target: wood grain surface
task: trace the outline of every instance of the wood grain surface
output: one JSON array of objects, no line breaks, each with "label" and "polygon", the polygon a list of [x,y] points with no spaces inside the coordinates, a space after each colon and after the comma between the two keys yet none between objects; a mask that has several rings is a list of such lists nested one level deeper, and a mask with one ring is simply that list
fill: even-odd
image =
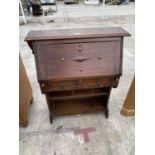
[{"label": "wood grain surface", "polygon": [[53,40],[60,39],[68,39],[83,38],[87,38],[104,37],[111,37],[126,36],[130,36],[130,34],[122,28],[120,27],[105,27],[103,28],[89,28],[71,29],[66,29],[44,30],[40,30],[30,31],[26,37],[25,39],[26,41],[33,40],[44,40],[55,39]]},{"label": "wood grain surface", "polygon": [[[76,29],[61,30],[57,30],[33,31],[29,32],[25,39],[32,50],[34,54],[36,65],[38,81],[40,85],[41,91],[46,95],[47,105],[48,103],[50,122],[52,123],[54,115],[55,116],[71,114],[78,114],[101,111],[104,111],[107,119],[109,115],[109,111],[108,104],[112,86],[113,87],[117,87],[119,79],[122,74],[123,48],[123,37],[131,35],[121,27],[109,27],[107,28]],[[77,93],[79,89],[81,93]]]}]

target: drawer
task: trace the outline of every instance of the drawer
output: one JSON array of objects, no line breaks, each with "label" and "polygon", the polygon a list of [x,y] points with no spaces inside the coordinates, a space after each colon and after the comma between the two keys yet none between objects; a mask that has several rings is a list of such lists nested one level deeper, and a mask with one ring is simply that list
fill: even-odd
[{"label": "drawer", "polygon": [[68,81],[61,81],[51,82],[53,81],[45,82],[41,82],[40,85],[42,92],[44,93],[52,91],[58,91],[69,90],[78,89],[95,88],[99,88],[112,86],[113,82],[113,78],[98,78],[94,79],[83,79]]}]

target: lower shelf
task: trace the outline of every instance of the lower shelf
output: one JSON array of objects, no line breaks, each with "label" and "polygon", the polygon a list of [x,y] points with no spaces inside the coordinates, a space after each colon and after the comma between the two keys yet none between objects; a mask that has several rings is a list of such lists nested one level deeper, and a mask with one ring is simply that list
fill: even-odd
[{"label": "lower shelf", "polygon": [[68,100],[58,100],[53,102],[52,104],[54,104],[54,116],[57,116],[72,115],[78,114],[91,113],[105,111],[106,109],[105,107],[106,103],[106,99],[102,96],[103,97],[88,98],[84,99]]}]

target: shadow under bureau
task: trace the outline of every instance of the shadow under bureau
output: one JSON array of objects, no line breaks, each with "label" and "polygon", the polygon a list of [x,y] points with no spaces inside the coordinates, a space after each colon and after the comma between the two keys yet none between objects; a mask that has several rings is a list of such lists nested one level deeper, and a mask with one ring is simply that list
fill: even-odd
[{"label": "shadow under bureau", "polygon": [[51,124],[54,116],[79,114],[93,112],[104,111],[107,119],[109,114],[108,105],[109,98],[112,87],[116,88],[118,84],[120,76],[122,75],[122,66],[123,44],[123,36],[130,36],[130,34],[120,27],[108,27],[106,28],[97,28],[69,29],[63,29],[32,31],[29,32],[25,39],[32,50],[35,58],[38,82],[39,82],[41,90],[46,96],[47,103],[49,110],[49,115]]}]

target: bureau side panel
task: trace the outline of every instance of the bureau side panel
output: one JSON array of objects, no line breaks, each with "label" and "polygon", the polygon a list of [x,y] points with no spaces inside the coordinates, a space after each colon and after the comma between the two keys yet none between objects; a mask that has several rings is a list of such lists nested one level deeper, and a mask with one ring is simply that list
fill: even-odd
[{"label": "bureau side panel", "polygon": [[115,70],[115,74],[113,75],[117,76],[121,76],[122,72],[122,56],[123,58],[122,53],[122,47],[123,49],[122,45],[122,41],[117,41],[117,43],[115,47],[115,50],[113,51],[114,53],[114,61],[115,67],[114,65]]},{"label": "bureau side panel", "polygon": [[37,41],[36,41],[32,42],[32,44],[33,52],[35,60],[35,64],[36,68],[37,76],[38,81],[41,81],[39,80],[45,78],[42,76],[45,76],[45,66],[44,68],[45,64],[44,66],[45,62],[43,60],[45,59],[41,59],[41,56],[39,52],[38,53],[38,49],[42,46],[38,44],[37,45]]}]

